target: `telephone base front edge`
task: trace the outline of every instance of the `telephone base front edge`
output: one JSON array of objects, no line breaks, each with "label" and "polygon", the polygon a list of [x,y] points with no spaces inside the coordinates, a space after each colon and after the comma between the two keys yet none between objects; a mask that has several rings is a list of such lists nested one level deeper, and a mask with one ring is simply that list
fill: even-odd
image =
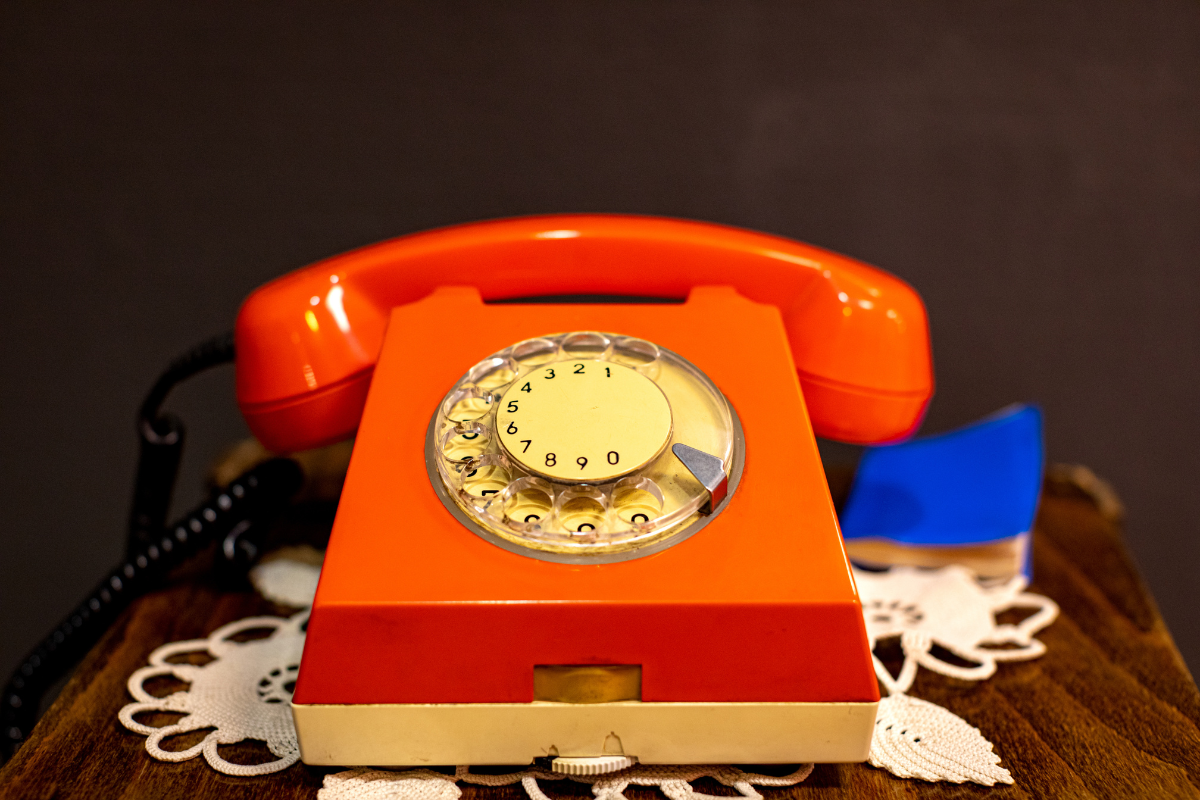
[{"label": "telephone base front edge", "polygon": [[866,761],[878,704],[874,702],[774,702],[714,703],[628,702],[584,704],[535,702],[527,703],[291,705],[304,763],[319,766],[385,765],[399,767],[466,764],[477,765],[529,764],[536,756],[589,757],[625,754],[644,764],[759,763],[833,763]]}]

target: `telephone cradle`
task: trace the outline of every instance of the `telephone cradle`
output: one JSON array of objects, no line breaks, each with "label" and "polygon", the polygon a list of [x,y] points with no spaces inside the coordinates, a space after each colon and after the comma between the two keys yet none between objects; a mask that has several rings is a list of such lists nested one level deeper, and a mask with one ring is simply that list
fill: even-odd
[{"label": "telephone cradle", "polygon": [[[271,451],[291,452],[357,436],[310,621],[292,708],[304,762],[323,765],[525,764],[546,757],[559,772],[602,772],[633,763],[777,763],[862,761],[867,757],[879,696],[859,603],[813,434],[860,444],[901,440],[917,428],[933,390],[926,313],[918,295],[899,279],[843,256],[777,237],[703,223],[634,216],[564,214],[468,224],[395,239],[314,264],[263,286],[244,302],[236,326],[238,402],[253,432]],[[580,302],[578,295],[660,298],[661,302]]]}]

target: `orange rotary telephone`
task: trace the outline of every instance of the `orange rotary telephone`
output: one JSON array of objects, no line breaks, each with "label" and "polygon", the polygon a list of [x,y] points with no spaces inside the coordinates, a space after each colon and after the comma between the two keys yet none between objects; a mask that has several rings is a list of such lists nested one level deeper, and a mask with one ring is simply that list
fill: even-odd
[{"label": "orange rotary telephone", "polygon": [[[263,286],[245,301],[236,326],[238,402],[251,429],[267,448],[288,453],[357,435],[315,602],[292,706],[303,758],[310,765],[521,764],[546,757],[557,771],[597,773],[633,763],[785,763],[865,760],[879,698],[858,599],[813,435],[869,444],[912,434],[933,392],[926,314],[918,295],[902,281],[845,257],[785,239],[715,225],[635,216],[573,215],[524,218],[464,225],[396,239],[315,264]],[[650,303],[572,303],[560,296],[584,294],[670,298]]]}]

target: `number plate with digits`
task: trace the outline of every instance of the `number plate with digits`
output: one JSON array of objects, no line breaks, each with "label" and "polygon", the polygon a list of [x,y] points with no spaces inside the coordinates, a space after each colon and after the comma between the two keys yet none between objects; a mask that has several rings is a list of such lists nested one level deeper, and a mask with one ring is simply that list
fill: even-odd
[{"label": "number plate with digits", "polygon": [[594,361],[566,361],[536,369],[511,385],[500,398],[496,427],[501,446],[510,459],[534,474],[556,480],[578,483],[607,481],[639,470],[660,454],[670,438],[672,428],[671,409],[665,396],[653,381],[631,368],[619,364]]}]

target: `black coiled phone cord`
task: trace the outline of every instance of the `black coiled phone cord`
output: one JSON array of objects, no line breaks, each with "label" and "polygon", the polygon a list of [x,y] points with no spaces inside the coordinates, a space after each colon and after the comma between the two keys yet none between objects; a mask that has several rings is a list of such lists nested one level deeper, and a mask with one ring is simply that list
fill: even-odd
[{"label": "black coiled phone cord", "polygon": [[214,541],[235,539],[241,529],[280,510],[300,488],[304,478],[297,462],[279,457],[252,468],[168,530],[163,525],[178,468],[185,429],[176,417],[159,414],[159,408],[172,386],[203,369],[233,360],[233,337],[228,334],[205,343],[172,363],[155,384],[141,409],[138,423],[141,445],[126,560],[112,571],[17,667],[0,696],[0,764],[7,760],[27,737],[35,722],[42,695],[99,639],[121,611],[142,594],[159,584],[172,569]]},{"label": "black coiled phone cord", "polygon": [[172,361],[156,381],[141,405],[138,415],[139,456],[128,528],[127,559],[149,545],[164,527],[179,468],[185,437],[185,428],[178,416],[161,412],[161,406],[174,386],[206,369],[233,361],[235,353],[234,337],[231,331],[202,343]]}]

